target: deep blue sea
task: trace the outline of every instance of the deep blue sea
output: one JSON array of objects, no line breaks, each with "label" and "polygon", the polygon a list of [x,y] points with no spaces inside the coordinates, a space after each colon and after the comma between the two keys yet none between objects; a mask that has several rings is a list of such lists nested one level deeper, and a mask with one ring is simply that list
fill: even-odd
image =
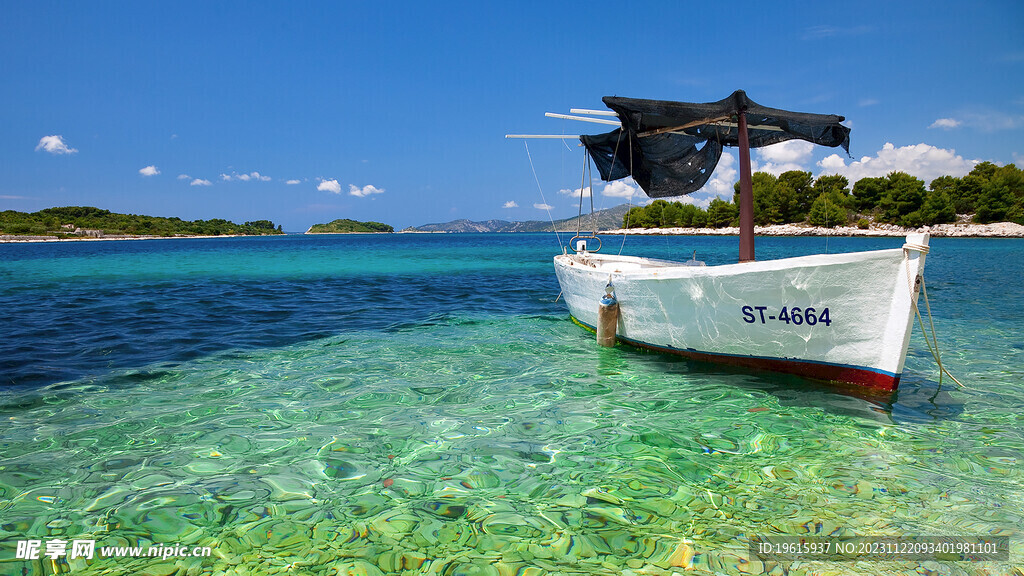
[{"label": "deep blue sea", "polygon": [[[893,397],[861,399],[799,378],[705,364],[624,347],[603,349],[568,319],[550,261],[561,249],[554,234],[396,234],[0,244],[0,574],[135,574],[193,576],[200,574],[389,574],[490,575],[595,574],[1024,574],[1024,240],[933,238],[924,275],[943,363],[966,387],[942,379],[916,324],[900,389]],[[1010,537],[1009,560],[889,559],[868,554],[844,560],[762,559],[749,553],[750,542],[777,534],[821,538]],[[734,237],[604,237],[605,250],[684,261],[694,253],[710,265],[736,262]],[[900,247],[902,238],[758,238],[758,259]],[[166,549],[187,546],[187,556],[132,557],[131,547]]]}]

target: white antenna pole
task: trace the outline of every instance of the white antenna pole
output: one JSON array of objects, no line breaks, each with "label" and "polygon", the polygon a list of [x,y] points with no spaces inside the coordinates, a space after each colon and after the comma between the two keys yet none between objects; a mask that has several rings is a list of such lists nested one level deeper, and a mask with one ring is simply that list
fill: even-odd
[{"label": "white antenna pole", "polygon": [[581,136],[577,135],[540,135],[518,134],[507,134],[504,138],[515,138],[538,139],[577,139]]},{"label": "white antenna pole", "polygon": [[608,125],[621,126],[621,122],[617,121],[583,117],[552,113],[548,112],[544,116],[555,118],[574,120]]},{"label": "white antenna pole", "polygon": [[571,114],[583,114],[601,116],[618,116],[617,112],[605,110],[601,110],[581,109],[574,108],[569,110]]}]

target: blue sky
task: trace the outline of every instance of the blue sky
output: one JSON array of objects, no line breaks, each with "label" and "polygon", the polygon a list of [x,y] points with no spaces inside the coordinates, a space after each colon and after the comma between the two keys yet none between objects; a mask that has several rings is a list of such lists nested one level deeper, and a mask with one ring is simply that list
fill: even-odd
[{"label": "blue sky", "polygon": [[[852,130],[851,156],[796,143],[754,153],[755,168],[778,172],[791,168],[859,177],[901,169],[928,180],[940,174],[963,175],[978,161],[1024,164],[1024,5],[1017,2],[789,2],[776,9],[766,3],[618,2],[302,2],[274,3],[22,2],[5,4],[0,34],[0,210],[33,211],[52,206],[91,205],[114,211],[194,219],[273,220],[293,232],[338,218],[381,221],[400,227],[463,218],[546,219],[545,202],[554,218],[576,215],[583,154],[574,141],[529,141],[536,181],[522,140],[505,140],[505,133],[597,133],[604,127],[543,117],[543,113],[602,107],[602,95],[697,101],[719,100],[739,88],[760,104],[793,110],[845,115]],[[737,162],[727,155],[709,185],[689,200],[700,205],[717,193],[730,198]],[[626,201],[636,186],[593,184],[595,206],[609,207]]]}]

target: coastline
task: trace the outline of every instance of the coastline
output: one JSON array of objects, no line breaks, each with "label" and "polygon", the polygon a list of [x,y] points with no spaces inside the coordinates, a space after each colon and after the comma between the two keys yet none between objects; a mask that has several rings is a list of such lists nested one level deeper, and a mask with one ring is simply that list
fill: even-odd
[{"label": "coastline", "polygon": [[[907,228],[887,224],[877,225],[873,224],[867,229],[862,229],[852,226],[829,228],[792,224],[785,224],[755,227],[755,236],[853,236],[876,237],[901,237],[913,232],[927,232],[933,237],[994,238],[1024,238],[1024,225],[1006,222],[988,224],[959,223]],[[675,228],[639,228],[603,230],[601,234],[620,235],[739,235],[739,227],[711,228]]]},{"label": "coastline", "polygon": [[[961,222],[916,228],[905,228],[888,224],[872,225],[866,229],[849,226],[830,228],[793,224],[784,224],[755,227],[755,236],[802,236],[823,237],[827,236],[842,237],[901,237],[913,232],[927,232],[933,237],[992,238],[1024,238],[1024,225],[1008,222],[978,224]],[[146,240],[203,239],[245,237],[254,235],[228,235],[129,236],[119,235],[95,237],[61,238],[53,236],[0,235],[0,244],[11,243],[41,243],[94,241]],[[675,227],[671,228],[638,228],[601,230],[600,234],[615,235],[670,235],[739,236],[739,227],[707,228],[692,228]],[[401,230],[390,234],[459,234],[451,231],[431,231]],[[303,235],[366,234],[389,234],[380,232],[329,232],[321,233],[305,231]]]},{"label": "coastline", "polygon": [[398,232],[336,232],[312,232],[308,231],[301,233],[304,235],[349,235],[356,234],[354,235],[377,234],[393,234]]},{"label": "coastline", "polygon": [[199,239],[246,237],[254,235],[245,235],[237,234],[235,235],[204,235],[146,236],[114,235],[110,236],[96,237],[61,238],[54,236],[3,235],[0,235],[0,243],[42,243],[47,242],[51,243],[68,242],[93,241],[147,240]]}]

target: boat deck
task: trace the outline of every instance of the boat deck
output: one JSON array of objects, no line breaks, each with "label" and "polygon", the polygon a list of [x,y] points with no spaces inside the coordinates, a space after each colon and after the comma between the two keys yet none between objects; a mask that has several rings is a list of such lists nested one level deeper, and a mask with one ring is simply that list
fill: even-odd
[{"label": "boat deck", "polygon": [[704,266],[704,262],[694,261],[682,262],[639,257],[582,252],[574,254],[569,254],[561,257],[568,259],[570,265],[580,265],[604,272],[622,272],[698,266]]}]

